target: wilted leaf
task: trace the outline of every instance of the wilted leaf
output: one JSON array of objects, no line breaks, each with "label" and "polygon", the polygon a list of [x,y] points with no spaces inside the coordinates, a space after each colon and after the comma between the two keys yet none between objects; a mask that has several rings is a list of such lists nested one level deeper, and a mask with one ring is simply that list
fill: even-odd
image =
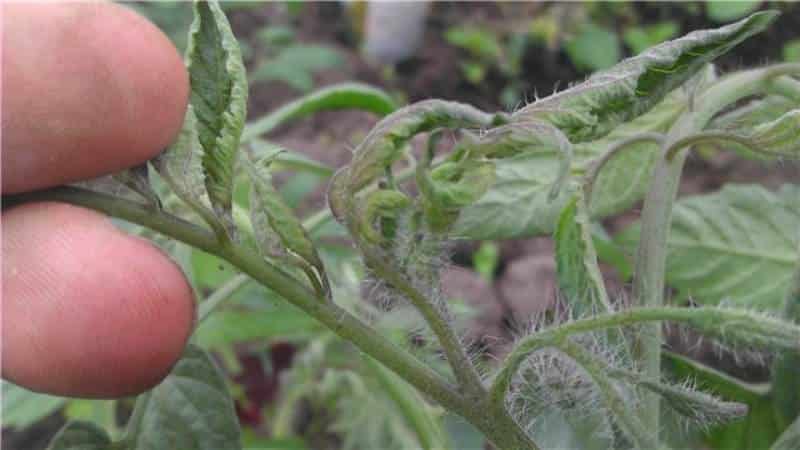
[{"label": "wilted leaf", "polygon": [[753,141],[755,147],[759,152],[775,156],[781,156],[795,159],[800,158],[800,109],[794,109],[781,116],[773,121],[761,124],[754,128],[754,130],[746,136]]},{"label": "wilted leaf", "polygon": [[621,124],[648,111],[665,97],[668,93],[688,80],[705,65],[728,51],[742,41],[766,28],[777,16],[778,12],[759,12],[739,22],[716,29],[693,32],[681,38],[658,45],[605,71],[595,73],[585,82],[561,92],[537,101],[517,111],[513,116],[514,120],[540,120],[547,121],[563,131],[573,143],[583,142],[603,137]]},{"label": "wilted leaf", "polygon": [[[296,254],[308,263],[316,267],[320,273],[324,273],[324,268],[313,244],[306,231],[291,209],[283,201],[280,195],[274,188],[268,166],[271,159],[268,155],[267,158],[257,161],[249,157],[246,165],[252,185],[252,191],[250,195],[250,206],[254,224],[260,227],[266,222],[274,233],[279,237],[284,248]],[[268,230],[255,230],[258,239],[262,245],[269,245]],[[265,255],[269,255],[270,248],[262,246],[261,250]]]},{"label": "wilted leaf", "polygon": [[183,127],[172,145],[154,160],[154,165],[164,180],[179,198],[190,205],[195,209],[207,209],[208,200],[203,179],[201,160],[202,156],[200,152],[196,120],[191,104],[185,114]]},{"label": "wilted leaf", "polygon": [[[744,307],[780,312],[798,260],[797,248],[800,223],[800,186],[786,185],[776,194],[757,186],[729,185],[717,193],[683,198],[676,203],[668,243],[666,279],[668,284],[700,304],[718,304],[723,302]],[[635,225],[625,230],[617,239],[633,253],[639,236],[639,226]]]},{"label": "wilted leaf", "polygon": [[203,150],[202,162],[205,178],[205,183],[211,203],[218,212],[229,215],[231,210],[233,183],[233,172],[246,113],[247,99],[247,81],[239,47],[228,22],[217,2],[196,1],[194,5],[195,18],[191,27],[187,55],[191,86],[191,101],[197,120],[198,137]]},{"label": "wilted leaf", "polygon": [[[551,233],[555,228],[559,213],[572,192],[569,185],[554,202],[548,202],[548,190],[557,179],[559,154],[543,147],[535,153],[525,153],[513,157],[494,160],[496,166],[495,183],[481,199],[461,211],[455,230],[458,235],[476,239],[502,239]],[[632,145],[612,158],[603,168],[595,181],[590,207],[591,219],[602,218],[629,208],[642,198],[646,191],[658,151],[657,145],[645,142]],[[682,88],[677,89],[649,112],[619,127],[603,138],[575,145],[572,163],[572,176],[579,176],[593,160],[600,157],[615,143],[645,132],[665,132],[688,107],[691,95]],[[692,89],[703,89],[716,79],[711,66],[692,79]]]}]

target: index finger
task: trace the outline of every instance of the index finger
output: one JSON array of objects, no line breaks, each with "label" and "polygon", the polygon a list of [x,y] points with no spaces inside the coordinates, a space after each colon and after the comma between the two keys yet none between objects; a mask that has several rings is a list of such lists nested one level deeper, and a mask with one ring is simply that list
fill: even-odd
[{"label": "index finger", "polygon": [[110,3],[70,3],[6,3],[2,5],[3,45],[2,83],[2,192],[7,193],[27,191],[98,176],[138,164],[153,157],[170,143],[180,129],[188,99],[188,77],[180,55],[165,35],[148,21],[126,7]]}]

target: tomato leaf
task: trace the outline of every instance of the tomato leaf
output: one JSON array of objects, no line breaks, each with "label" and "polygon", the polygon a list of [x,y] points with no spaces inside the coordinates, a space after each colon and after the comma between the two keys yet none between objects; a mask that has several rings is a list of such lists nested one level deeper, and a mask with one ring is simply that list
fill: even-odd
[{"label": "tomato leaf", "polygon": [[219,213],[230,215],[232,196],[234,167],[246,115],[247,93],[246,73],[237,41],[223,12],[216,1],[196,1],[194,5],[194,21],[191,27],[187,55],[191,87],[191,101],[197,120],[198,137],[203,150],[202,163],[207,191],[214,209]]},{"label": "tomato leaf", "polygon": [[554,235],[558,283],[561,291],[566,297],[577,318],[597,313],[610,311],[611,307],[602,277],[597,262],[597,257],[591,236],[590,225],[582,192],[578,191],[570,200],[562,211]]},{"label": "tomato leaf", "polygon": [[[668,284],[700,304],[718,304],[724,301],[732,305],[780,312],[798,260],[797,249],[800,220],[800,186],[786,185],[776,194],[758,186],[727,185],[720,192],[681,199],[675,204],[668,244],[666,279]],[[639,237],[639,226],[635,223],[616,238],[632,255]]]},{"label": "tomato leaf", "polygon": [[225,379],[208,354],[190,344],[167,378],[155,388],[139,397],[122,442],[131,450],[160,450],[167,448],[186,450],[241,450],[239,426],[232,399],[226,385]]},{"label": "tomato leaf", "polygon": [[332,110],[353,109],[368,111],[382,116],[393,112],[397,106],[390,96],[381,90],[371,86],[359,83],[343,83],[325,87],[291,102],[255,121],[247,124],[241,140],[246,141],[256,136],[268,133],[277,127],[291,120],[299,119],[320,111]]},{"label": "tomato leaf", "polygon": [[560,129],[575,143],[597,139],[606,135],[619,125],[645,113],[658,103],[671,91],[686,82],[705,65],[724,54],[744,40],[766,28],[780,14],[774,11],[767,11],[754,14],[743,20],[717,29],[696,31],[678,39],[655,46],[636,56],[623,61],[608,70],[595,73],[585,82],[561,92],[537,101],[517,111],[512,117],[516,120],[545,120]]},{"label": "tomato leaf", "polygon": [[66,398],[37,393],[30,391],[8,381],[2,381],[2,414],[3,426],[12,428],[23,429],[44,418],[60,409],[66,401]]},{"label": "tomato leaf", "polygon": [[61,429],[48,446],[46,450],[112,450],[116,448],[121,448],[114,445],[106,432],[92,423],[84,422],[71,422]]}]

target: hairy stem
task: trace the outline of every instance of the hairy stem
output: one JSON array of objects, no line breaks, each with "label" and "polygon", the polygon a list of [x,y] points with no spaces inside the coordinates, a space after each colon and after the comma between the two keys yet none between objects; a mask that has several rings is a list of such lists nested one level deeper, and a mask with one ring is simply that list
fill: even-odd
[{"label": "hairy stem", "polygon": [[582,347],[566,338],[557,345],[558,350],[565,354],[582,367],[593,381],[602,395],[607,406],[612,413],[616,422],[627,436],[634,444],[636,448],[643,450],[648,449],[660,449],[665,448],[658,443],[656,430],[649,431],[618,391],[610,377],[609,368],[605,362],[595,357]]},{"label": "hairy stem", "polygon": [[415,433],[420,445],[423,450],[443,450],[445,446],[443,437],[438,434],[429,419],[428,414],[424,413],[422,408],[426,408],[421,398],[407,387],[402,385],[403,381],[398,379],[396,375],[370,357],[364,357],[365,364],[372,372],[386,393],[398,407],[409,426]]},{"label": "hairy stem", "polygon": [[599,158],[594,161],[588,169],[583,179],[583,182],[586,204],[590,206],[592,192],[595,182],[601,170],[609,162],[619,153],[627,149],[632,145],[644,142],[650,142],[658,145],[662,144],[665,136],[660,133],[652,132],[647,132],[632,136],[617,142],[611,147]]},{"label": "hairy stem", "polygon": [[392,370],[412,385],[447,409],[462,416],[479,429],[501,450],[539,450],[508,415],[488,416],[485,410],[476,406],[474,399],[465,397],[438,374],[409,353],[394,344],[344,309],[309,290],[281,269],[266,262],[253,251],[230,243],[220,243],[209,230],[146,205],[81,188],[62,186],[41,191],[3,196],[3,207],[9,207],[25,203],[44,201],[59,201],[89,208],[143,226],[207,252],[225,259],[247,275],[267,287],[323,324],[340,337],[351,342],[362,351]]},{"label": "hairy stem", "polygon": [[495,405],[503,402],[513,377],[521,365],[531,353],[546,347],[557,346],[571,336],[611,328],[666,321],[683,323],[703,333],[719,338],[748,343],[757,346],[800,349],[800,326],[776,319],[763,316],[744,310],[709,307],[690,308],[661,306],[663,307],[639,307],[615,313],[599,315],[571,322],[555,327],[546,329],[522,339],[508,356],[490,388],[490,397]]},{"label": "hairy stem", "polygon": [[[634,277],[634,297],[639,305],[655,307],[664,305],[664,293],[667,243],[673,207],[683,167],[688,150],[678,150],[671,159],[664,158],[657,163],[651,185],[645,198],[641,221],[641,235],[636,257],[636,267]],[[770,80],[780,76],[800,72],[800,64],[784,64],[766,68],[741,72],[724,79],[712,87],[696,101],[701,107],[681,117],[671,128],[662,147],[663,156],[676,143],[685,137],[703,130],[715,114],[727,106],[741,99],[764,91],[770,84]],[[662,341],[660,324],[651,324],[634,344],[634,355],[641,365],[647,378],[659,379],[661,374],[661,347]],[[644,393],[644,411],[647,427],[659,430],[660,398],[652,393]]]},{"label": "hairy stem", "polygon": [[369,267],[373,269],[380,278],[388,282],[405,295],[426,320],[439,340],[448,361],[452,367],[453,372],[461,387],[476,401],[480,400],[485,397],[486,391],[475,367],[467,355],[463,345],[446,317],[446,311],[439,310],[431,300],[427,298],[397,271],[388,265],[380,256],[365,252],[365,256]]},{"label": "hairy stem", "polygon": [[191,223],[138,203],[75,187],[58,187],[47,190],[4,197],[5,205],[39,201],[61,201],[93,209],[147,227],[227,260],[243,272],[271,289],[328,327],[341,337],[352,342],[362,350],[399,374],[421,390],[447,407],[458,411],[464,409],[463,401],[454,389],[437,374],[418,360],[383,337],[347,311],[317,296],[279,268],[271,265],[250,250],[232,245],[224,247],[219,244],[212,233]]},{"label": "hairy stem", "polygon": [[223,303],[230,298],[252,279],[246,274],[237,274],[229,279],[206,298],[199,306],[197,320],[198,324],[202,323],[207,317]]}]

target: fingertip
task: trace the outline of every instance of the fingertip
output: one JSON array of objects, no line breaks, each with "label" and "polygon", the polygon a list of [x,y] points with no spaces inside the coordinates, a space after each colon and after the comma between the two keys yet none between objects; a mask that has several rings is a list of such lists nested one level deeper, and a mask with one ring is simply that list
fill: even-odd
[{"label": "fingertip", "polygon": [[3,268],[3,377],[34,390],[59,395],[95,398],[110,398],[136,394],[152,387],[166,375],[182,353],[194,326],[195,306],[192,291],[179,268],[159,250],[144,240],[123,234],[102,215],[83,209],[58,203],[42,203],[21,206],[3,213],[4,232],[2,236]]},{"label": "fingertip", "polygon": [[66,3],[11,3],[4,5],[2,128],[2,186],[5,193],[37,189],[93,177],[136,165],[153,157],[170,144],[180,129],[188,101],[189,84],[187,72],[180,55],[166,36],[150,22],[127,7],[108,2],[70,2]]}]

